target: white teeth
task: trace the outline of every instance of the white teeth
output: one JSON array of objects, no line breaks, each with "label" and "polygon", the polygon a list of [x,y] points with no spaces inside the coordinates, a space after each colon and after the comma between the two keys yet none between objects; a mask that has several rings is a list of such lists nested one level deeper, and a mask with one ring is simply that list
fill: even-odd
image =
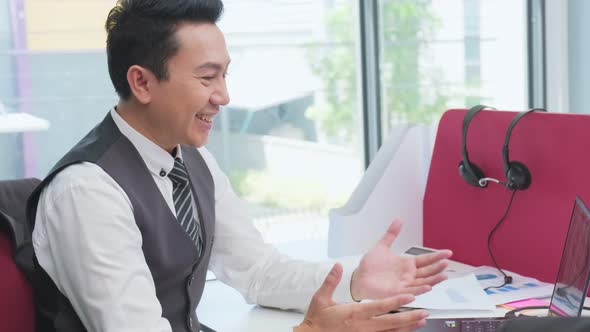
[{"label": "white teeth", "polygon": [[206,122],[211,122],[212,117],[210,116],[202,115],[198,114],[200,115],[196,115],[196,117]]}]

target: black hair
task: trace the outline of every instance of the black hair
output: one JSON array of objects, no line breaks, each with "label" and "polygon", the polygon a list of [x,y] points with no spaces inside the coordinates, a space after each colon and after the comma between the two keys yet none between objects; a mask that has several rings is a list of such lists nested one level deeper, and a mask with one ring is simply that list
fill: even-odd
[{"label": "black hair", "polygon": [[219,19],[223,11],[223,4],[221,0],[119,0],[115,6],[109,13],[105,26],[107,33],[107,53],[109,74],[117,94],[126,101],[131,95],[131,90],[127,80],[127,70],[134,65],[139,65],[152,71],[158,80],[164,80],[168,79],[167,63],[169,58],[176,54],[180,46],[174,35],[178,24],[182,22],[206,22],[215,24]]}]

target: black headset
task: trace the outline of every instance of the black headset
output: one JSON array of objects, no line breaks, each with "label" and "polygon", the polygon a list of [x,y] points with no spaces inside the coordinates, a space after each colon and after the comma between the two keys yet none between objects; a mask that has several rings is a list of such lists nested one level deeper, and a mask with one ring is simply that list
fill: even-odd
[{"label": "black headset", "polygon": [[532,178],[528,167],[519,161],[510,161],[509,156],[509,143],[512,131],[516,125],[523,117],[532,112],[539,111],[546,112],[546,110],[541,108],[535,108],[527,111],[521,112],[516,115],[511,122],[508,127],[502,151],[504,170],[505,176],[507,181],[505,185],[511,190],[525,190],[530,186]]},{"label": "black headset", "polygon": [[484,188],[487,186],[487,181],[479,182],[481,180],[486,178],[482,170],[476,165],[469,160],[467,149],[467,131],[470,123],[474,116],[480,111],[487,108],[495,109],[491,107],[483,105],[476,105],[467,112],[463,120],[462,131],[462,159],[458,166],[460,176],[468,183],[473,186]]},{"label": "black headset", "polygon": [[506,184],[497,180],[486,177],[481,169],[475,164],[469,160],[467,149],[467,131],[470,123],[474,116],[480,111],[487,108],[495,109],[491,107],[483,105],[478,105],[471,108],[466,114],[463,121],[462,132],[462,159],[459,165],[459,175],[469,184],[481,188],[485,188],[489,180],[505,185],[509,190],[525,190],[530,186],[532,178],[528,167],[522,163],[517,161],[510,161],[509,156],[509,144],[512,131],[518,122],[526,115],[531,112],[538,111],[546,112],[546,109],[536,108],[518,113],[513,119],[509,125],[502,150],[503,161]]}]

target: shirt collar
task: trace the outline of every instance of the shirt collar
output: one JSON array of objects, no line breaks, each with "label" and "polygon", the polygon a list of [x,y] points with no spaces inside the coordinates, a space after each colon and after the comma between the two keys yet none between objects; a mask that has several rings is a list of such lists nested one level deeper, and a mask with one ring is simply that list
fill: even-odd
[{"label": "shirt collar", "polygon": [[[174,157],[158,145],[144,136],[132,127],[117,113],[114,107],[110,112],[113,120],[121,133],[128,138],[137,150],[151,173],[160,177],[165,177],[174,168]],[[182,159],[182,155],[180,145],[176,148],[176,157]]]}]

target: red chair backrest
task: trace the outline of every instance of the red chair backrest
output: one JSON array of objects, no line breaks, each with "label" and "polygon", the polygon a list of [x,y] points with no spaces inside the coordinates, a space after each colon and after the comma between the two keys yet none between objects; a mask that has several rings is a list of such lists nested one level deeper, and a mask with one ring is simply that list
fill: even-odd
[{"label": "red chair backrest", "polygon": [[[0,181],[0,332],[35,332],[35,307],[32,286],[29,281],[16,263],[14,256],[16,248],[20,248],[19,252],[24,253],[21,246],[30,242],[31,236],[25,215],[27,199],[35,187],[41,182],[37,179],[17,179],[19,180]],[[32,265],[32,263],[20,258],[18,264]]]},{"label": "red chair backrest", "polygon": [[13,257],[13,241],[6,229],[0,227],[0,331],[5,332],[33,332],[35,329],[35,312],[32,289],[24,275],[18,268],[15,263]]},{"label": "red chair backrest", "polygon": [[[555,281],[576,195],[586,202],[590,202],[590,129],[590,115],[550,113],[532,113],[521,120],[512,133],[509,145],[510,161],[519,161],[528,166],[532,177],[532,185],[527,189],[516,193],[510,210],[491,243],[495,258],[502,268],[551,283]],[[424,246],[436,248],[451,248],[454,252],[453,259],[475,266],[486,265],[493,266],[487,247],[487,237],[506,209],[511,193],[505,187],[491,183],[484,190],[470,185],[459,176],[458,166],[462,158],[462,122],[467,109],[447,111],[440,120],[425,193],[423,208]],[[483,111],[471,121],[468,132],[468,144],[469,159],[479,167],[489,177],[505,180],[502,156],[502,150],[508,125],[515,116],[515,112]]]}]

